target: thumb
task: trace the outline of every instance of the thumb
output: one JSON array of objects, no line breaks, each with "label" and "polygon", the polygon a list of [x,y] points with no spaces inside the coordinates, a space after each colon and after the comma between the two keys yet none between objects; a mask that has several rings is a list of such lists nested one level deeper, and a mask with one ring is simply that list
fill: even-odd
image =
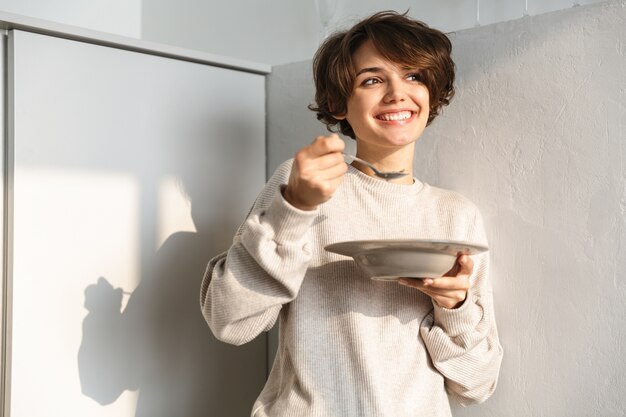
[{"label": "thumb", "polygon": [[471,275],[472,271],[473,271],[474,263],[472,259],[469,255],[462,255],[459,259],[460,270],[458,274]]}]

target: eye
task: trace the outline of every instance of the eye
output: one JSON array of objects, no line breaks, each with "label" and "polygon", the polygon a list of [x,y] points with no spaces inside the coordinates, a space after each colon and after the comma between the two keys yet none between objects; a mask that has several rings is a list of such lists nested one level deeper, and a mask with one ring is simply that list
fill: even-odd
[{"label": "eye", "polygon": [[379,83],[381,82],[378,78],[374,78],[368,78],[362,81],[361,84],[363,86],[367,86]]},{"label": "eye", "polygon": [[410,81],[415,81],[420,82],[422,81],[422,77],[420,73],[412,73],[408,75],[407,76],[406,78]]}]

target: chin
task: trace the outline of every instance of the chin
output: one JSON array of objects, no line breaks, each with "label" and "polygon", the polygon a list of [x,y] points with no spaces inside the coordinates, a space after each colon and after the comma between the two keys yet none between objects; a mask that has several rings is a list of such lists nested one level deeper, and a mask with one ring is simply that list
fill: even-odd
[{"label": "chin", "polygon": [[388,139],[379,138],[378,140],[374,141],[365,141],[368,142],[373,143],[377,146],[383,148],[388,148],[392,149],[405,147],[411,145],[417,141],[417,138],[411,139],[410,140]]},{"label": "chin", "polygon": [[392,146],[403,146],[411,144],[415,142],[420,138],[424,131],[424,129],[420,129],[412,132],[404,132],[394,135],[382,135],[379,139],[381,143],[386,143]]},{"label": "chin", "polygon": [[400,148],[415,143],[423,133],[425,129],[417,129],[412,132],[396,132],[396,135],[391,132],[381,132],[378,134],[372,132],[368,135],[361,136],[357,134],[357,141],[374,145],[386,148]]},{"label": "chin", "polygon": [[389,144],[389,146],[400,147],[412,144],[416,142],[424,131],[420,131],[411,136],[398,137],[386,138],[383,142]]}]

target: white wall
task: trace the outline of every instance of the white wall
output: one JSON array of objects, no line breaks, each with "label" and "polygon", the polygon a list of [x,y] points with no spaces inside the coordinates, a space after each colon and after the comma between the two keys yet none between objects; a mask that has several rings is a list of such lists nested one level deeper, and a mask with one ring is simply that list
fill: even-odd
[{"label": "white wall", "polygon": [[0,10],[112,33],[208,52],[215,54],[274,65],[306,60],[311,58],[324,34],[335,29],[349,26],[359,19],[382,9],[410,10],[410,15],[446,32],[459,30],[567,8],[577,5],[601,2],[602,0],[446,0],[434,2],[427,0],[388,0],[383,3],[378,0],[314,0],[302,1],[280,0],[235,0],[227,1],[185,0],[52,0],[0,0]]},{"label": "white wall", "polygon": [[[207,261],[229,247],[236,230],[265,181],[265,76],[19,31],[11,31],[8,42],[8,83],[7,194],[6,205],[9,234],[7,263],[10,292],[10,404],[12,417],[66,416],[71,417],[191,417],[209,415],[240,417],[248,415],[266,377],[266,339],[264,335],[240,348],[216,340],[201,315],[198,296]],[[236,175],[224,182],[224,172],[232,172],[235,158],[241,164]]]},{"label": "white wall", "polygon": [[142,0],[12,0],[0,0],[0,10],[7,12],[95,30],[136,38],[141,38],[142,16]]},{"label": "white wall", "polygon": [[[623,346],[626,335],[626,123],[626,0],[617,0],[457,32],[453,37],[455,61],[458,67],[457,96],[417,143],[416,175],[428,183],[460,191],[476,203],[484,215],[490,240],[497,318],[505,353],[499,386],[493,397],[482,406],[454,409],[455,416],[497,417],[592,416],[614,417],[626,415],[626,400],[623,395],[626,378]],[[310,61],[274,67],[268,83],[268,149],[270,170],[325,129],[305,106],[313,101]]]}]

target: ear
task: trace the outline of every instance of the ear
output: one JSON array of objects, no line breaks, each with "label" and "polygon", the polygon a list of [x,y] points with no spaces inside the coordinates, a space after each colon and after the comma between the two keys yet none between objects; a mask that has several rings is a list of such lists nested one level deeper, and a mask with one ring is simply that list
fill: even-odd
[{"label": "ear", "polygon": [[347,115],[347,111],[344,112],[344,113],[336,115],[337,114],[333,114],[335,107],[332,101],[330,100],[329,99],[328,107],[330,114],[331,112],[332,117],[336,119],[337,120],[345,120]]}]

